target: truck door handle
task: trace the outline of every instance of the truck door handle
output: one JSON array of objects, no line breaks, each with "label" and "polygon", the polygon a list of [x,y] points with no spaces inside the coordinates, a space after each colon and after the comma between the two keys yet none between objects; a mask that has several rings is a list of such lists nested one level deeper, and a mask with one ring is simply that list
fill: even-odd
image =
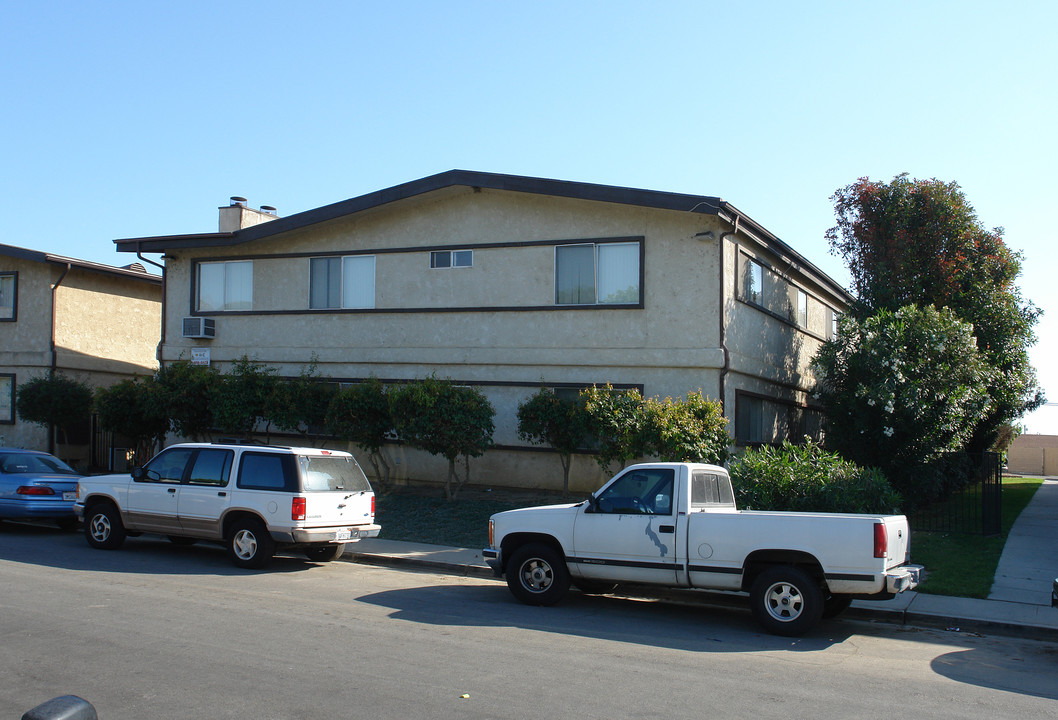
[{"label": "truck door handle", "polygon": [[219,497],[224,497],[226,496],[226,492],[224,491],[219,491],[218,494]]},{"label": "truck door handle", "polygon": [[168,487],[167,492],[171,494],[175,494],[176,490],[175,488],[169,488]]},{"label": "truck door handle", "polygon": [[659,526],[659,533],[674,533],[674,525],[663,525]]}]

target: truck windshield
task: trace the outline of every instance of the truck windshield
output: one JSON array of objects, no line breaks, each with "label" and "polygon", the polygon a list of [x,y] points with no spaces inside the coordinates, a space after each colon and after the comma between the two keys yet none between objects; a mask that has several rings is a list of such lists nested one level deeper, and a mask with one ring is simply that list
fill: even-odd
[{"label": "truck windshield", "polygon": [[304,492],[332,491],[343,490],[352,492],[371,491],[371,486],[365,475],[355,460],[347,457],[299,457],[299,462],[301,466]]}]

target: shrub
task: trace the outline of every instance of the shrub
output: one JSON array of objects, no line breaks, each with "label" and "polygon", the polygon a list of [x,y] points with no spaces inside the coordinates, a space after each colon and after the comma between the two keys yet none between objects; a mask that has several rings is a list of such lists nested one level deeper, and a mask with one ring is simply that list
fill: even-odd
[{"label": "shrub", "polygon": [[818,445],[809,441],[804,445],[794,445],[786,441],[779,449],[766,446],[758,450],[749,449],[730,463],[730,473],[738,504],[742,509],[855,513],[893,513],[901,505],[901,498],[878,469],[863,468],[825,451]]}]

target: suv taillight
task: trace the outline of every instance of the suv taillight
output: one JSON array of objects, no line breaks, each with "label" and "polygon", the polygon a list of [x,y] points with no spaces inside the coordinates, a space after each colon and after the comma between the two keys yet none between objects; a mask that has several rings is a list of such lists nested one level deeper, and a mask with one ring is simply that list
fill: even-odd
[{"label": "suv taillight", "polygon": [[372,494],[371,499],[370,510],[372,518],[374,517],[375,513],[375,496],[373,495]]},{"label": "suv taillight", "polygon": [[880,522],[874,524],[874,558],[884,558],[887,556],[888,544],[888,539],[885,524]]},{"label": "suv taillight", "polygon": [[306,516],[306,498],[302,497],[292,497],[291,514],[291,519],[295,521],[305,520]]}]

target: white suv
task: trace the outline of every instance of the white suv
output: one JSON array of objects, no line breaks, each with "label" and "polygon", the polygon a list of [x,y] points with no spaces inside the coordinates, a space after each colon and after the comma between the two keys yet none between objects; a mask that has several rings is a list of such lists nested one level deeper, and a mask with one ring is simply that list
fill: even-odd
[{"label": "white suv", "polygon": [[177,544],[190,544],[200,539],[225,542],[231,560],[240,567],[259,568],[266,566],[278,548],[302,551],[311,561],[326,562],[341,557],[345,543],[379,535],[380,526],[374,523],[375,496],[365,475],[350,453],[320,449],[268,446],[192,443],[170,446],[130,474],[89,477],[80,479],[74,511],[83,520],[86,539],[93,548],[115,549],[129,536],[146,532],[164,534]]}]

